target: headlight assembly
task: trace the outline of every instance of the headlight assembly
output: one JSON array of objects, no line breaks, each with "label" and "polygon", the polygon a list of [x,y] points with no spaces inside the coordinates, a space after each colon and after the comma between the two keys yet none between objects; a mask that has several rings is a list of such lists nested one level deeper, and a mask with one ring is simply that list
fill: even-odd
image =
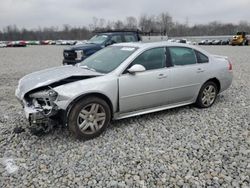
[{"label": "headlight assembly", "polygon": [[51,101],[51,102],[56,100],[58,95],[58,93],[52,89],[48,89],[50,90],[45,90],[33,93],[28,96],[31,98],[39,99],[43,98],[48,100]]}]

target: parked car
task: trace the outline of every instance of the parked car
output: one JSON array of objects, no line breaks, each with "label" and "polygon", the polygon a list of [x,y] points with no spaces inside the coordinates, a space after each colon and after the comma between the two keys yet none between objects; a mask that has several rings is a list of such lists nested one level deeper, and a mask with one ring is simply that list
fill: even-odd
[{"label": "parked car", "polygon": [[0,42],[0,48],[8,47],[7,46],[5,42]]},{"label": "parked car", "polygon": [[78,41],[77,41],[75,45],[81,45],[86,43],[88,41],[86,40],[80,40]]},{"label": "parked car", "polygon": [[221,45],[222,41],[223,40],[213,40],[212,43],[212,45]]},{"label": "parked car", "polygon": [[174,39],[168,39],[167,42],[176,42],[176,40]]},{"label": "parked car", "polygon": [[40,41],[26,41],[26,44],[29,45],[40,45]]},{"label": "parked car", "polygon": [[22,41],[24,40],[20,41],[11,41],[7,43],[7,47],[26,47],[27,43],[26,45],[26,41]]},{"label": "parked car", "polygon": [[213,40],[209,40],[205,39],[207,40],[203,40],[198,43],[200,45],[212,45]]},{"label": "parked car", "polygon": [[205,45],[205,41],[207,40],[203,40],[199,42],[198,41],[198,45]]},{"label": "parked car", "polygon": [[221,44],[224,45],[229,45],[230,41],[229,39],[224,39],[226,40],[222,40]]},{"label": "parked car", "polygon": [[51,41],[49,40],[43,40],[39,42],[41,43],[39,44],[44,45],[49,45]]},{"label": "parked car", "polygon": [[179,43],[187,43],[187,40],[185,39],[180,39]]},{"label": "parked car", "polygon": [[140,40],[140,38],[137,32],[126,32],[118,31],[120,32],[113,31],[111,32],[107,32],[99,33],[86,42],[85,44],[74,46],[64,50],[63,54],[64,58],[63,61],[63,65],[75,65],[75,64],[80,62],[91,55],[103,48],[110,45],[115,43],[130,42],[136,42]]},{"label": "parked car", "polygon": [[212,45],[215,40],[207,40],[205,44],[206,45]]},{"label": "parked car", "polygon": [[16,92],[16,96],[23,106],[26,116],[31,124],[37,124],[43,126],[52,119],[62,119],[64,123],[77,138],[91,139],[99,135],[107,128],[110,121],[153,112],[176,107],[195,103],[199,108],[207,108],[213,105],[218,94],[230,87],[232,80],[232,65],[226,56],[213,55],[197,47],[184,44],[180,44],[168,42],[159,42],[157,43],[125,43],[116,44],[101,50],[83,61],[76,66],[66,66],[56,67],[40,71],[27,75],[20,80]]}]

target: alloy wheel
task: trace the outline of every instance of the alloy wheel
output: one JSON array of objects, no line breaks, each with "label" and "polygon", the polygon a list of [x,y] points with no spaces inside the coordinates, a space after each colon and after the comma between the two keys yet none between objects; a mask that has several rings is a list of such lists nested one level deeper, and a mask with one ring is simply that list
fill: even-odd
[{"label": "alloy wheel", "polygon": [[87,134],[92,134],[96,132],[102,128],[105,123],[106,117],[107,116],[105,112],[104,107],[100,104],[96,103],[92,103],[83,107],[79,113],[77,120],[77,125],[82,133]]},{"label": "alloy wheel", "polygon": [[216,88],[212,85],[207,85],[207,87],[205,87],[204,91],[203,89],[201,100],[203,105],[207,107],[211,105],[215,100],[216,96]]}]

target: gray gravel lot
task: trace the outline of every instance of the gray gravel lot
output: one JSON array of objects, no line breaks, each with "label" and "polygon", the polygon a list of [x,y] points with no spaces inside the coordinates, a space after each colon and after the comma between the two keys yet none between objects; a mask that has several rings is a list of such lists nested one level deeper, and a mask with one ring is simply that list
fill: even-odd
[{"label": "gray gravel lot", "polygon": [[[0,49],[0,187],[110,187],[246,187],[250,187],[250,47],[213,46],[203,47],[212,53],[229,56],[233,61],[234,79],[233,84],[230,89],[219,95],[218,100],[210,109],[198,109],[192,106],[188,106],[113,122],[106,132],[96,139],[83,142],[73,139],[68,130],[59,128],[48,134],[41,137],[32,136],[27,129],[28,123],[24,117],[22,108],[15,98],[14,93],[19,78],[30,72],[53,66],[61,65],[63,47],[57,46],[34,46],[23,48],[12,48]],[[12,130],[17,126],[23,126],[26,131],[15,135]]]}]

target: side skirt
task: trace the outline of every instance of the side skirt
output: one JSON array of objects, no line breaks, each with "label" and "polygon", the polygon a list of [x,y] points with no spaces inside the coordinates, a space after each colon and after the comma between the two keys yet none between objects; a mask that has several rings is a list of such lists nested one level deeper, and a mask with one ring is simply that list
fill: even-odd
[{"label": "side skirt", "polygon": [[187,105],[195,103],[194,102],[193,100],[192,102],[188,101],[189,102],[180,103],[172,105],[168,105],[160,106],[152,108],[145,109],[141,110],[135,111],[124,113],[115,113],[113,119],[115,120],[122,119],[135,116],[151,113],[164,110],[173,108]]}]

